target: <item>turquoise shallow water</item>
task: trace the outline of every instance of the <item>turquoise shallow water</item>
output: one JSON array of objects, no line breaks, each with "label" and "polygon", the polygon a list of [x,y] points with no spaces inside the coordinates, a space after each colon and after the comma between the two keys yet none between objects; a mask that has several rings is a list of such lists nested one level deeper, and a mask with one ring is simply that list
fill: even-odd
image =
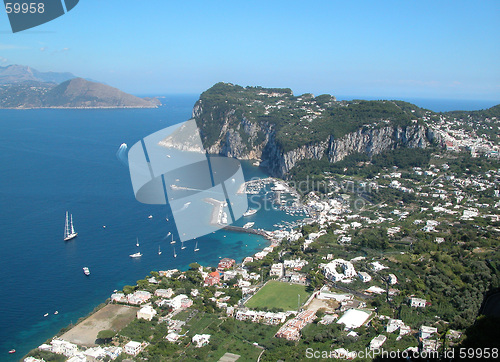
[{"label": "turquoise shallow water", "polygon": [[[0,110],[0,248],[0,278],[2,327],[0,331],[0,361],[14,361],[55,334],[58,330],[88,313],[111,294],[113,290],[135,282],[154,270],[177,268],[182,269],[195,260],[203,265],[215,265],[221,257],[230,257],[239,261],[263,248],[269,242],[256,235],[219,231],[199,239],[200,252],[194,253],[194,241],[186,242],[186,250],[177,250],[177,258],[173,259],[171,246],[164,236],[174,227],[165,220],[167,213],[165,206],[139,204],[134,198],[128,171],[116,158],[116,152],[123,141],[129,145],[156,131],[189,119],[196,96],[167,96],[159,109],[97,110]],[[238,224],[253,220],[256,227],[270,229],[279,221],[293,219],[279,210],[261,211]],[[69,242],[62,242],[65,210],[72,212],[79,237]],[[244,178],[265,177],[265,172],[243,161]],[[139,236],[142,258],[135,260],[127,256],[136,251],[135,238]],[[82,266],[88,266],[92,273],[90,277],[84,277]],[[12,356],[6,353],[14,347],[18,352]],[[163,250],[162,256],[157,254],[159,244]]]}]

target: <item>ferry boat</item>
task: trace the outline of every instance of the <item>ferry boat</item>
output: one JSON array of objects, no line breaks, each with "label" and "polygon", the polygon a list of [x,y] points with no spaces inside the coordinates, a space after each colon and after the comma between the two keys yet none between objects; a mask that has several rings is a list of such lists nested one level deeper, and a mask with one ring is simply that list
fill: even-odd
[{"label": "ferry boat", "polygon": [[256,209],[250,209],[244,213],[243,212],[243,216],[250,216],[254,214],[259,210]]},{"label": "ferry boat", "polygon": [[255,223],[256,222],[250,222],[246,223],[243,227],[244,229],[248,229],[252,227]]},{"label": "ferry boat", "polygon": [[83,267],[83,270],[84,274],[88,276],[89,274],[90,276],[90,271],[88,267]]},{"label": "ferry boat", "polygon": [[143,255],[139,252],[136,253],[128,255],[132,258],[137,258],[142,256]]},{"label": "ferry boat", "polygon": [[74,238],[79,234],[75,232],[72,219],[72,214],[69,215],[69,218],[68,216],[68,212],[66,212],[66,216],[64,234],[64,241],[66,241],[70,240]]}]

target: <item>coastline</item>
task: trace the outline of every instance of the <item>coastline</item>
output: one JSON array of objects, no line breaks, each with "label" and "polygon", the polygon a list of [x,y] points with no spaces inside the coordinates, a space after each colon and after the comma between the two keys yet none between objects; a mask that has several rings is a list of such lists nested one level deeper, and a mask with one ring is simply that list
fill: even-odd
[{"label": "coastline", "polygon": [[[239,226],[227,225],[221,229],[232,232],[253,235],[261,236],[266,241],[259,247],[255,248],[251,254],[248,253],[238,258],[241,260],[234,265],[235,268],[240,268],[244,266],[246,260],[250,257],[253,261],[255,256],[264,253],[266,249],[277,247],[281,244],[281,239],[275,238],[273,234],[279,232],[282,230],[267,231],[260,229],[246,229]],[[93,308],[91,312],[79,318],[76,323],[72,323],[62,328],[55,334],[51,337],[47,339],[45,343],[50,342],[53,338],[58,338],[73,328],[91,317],[104,307],[113,303],[109,297],[108,297]],[[202,266],[202,268],[217,268],[217,263],[210,263]],[[177,269],[184,274],[190,268],[186,265]],[[31,349],[23,358],[25,358],[38,349],[38,346]],[[282,180],[268,177],[270,181],[272,185],[275,181],[282,182],[286,182]],[[152,273],[161,271],[159,270],[151,270],[149,275],[143,275],[146,279]],[[219,260],[226,257],[221,253],[222,256],[219,256]],[[308,217],[304,217],[299,219],[303,221]],[[279,212],[283,212],[283,216],[287,214],[282,211]],[[201,288],[205,288],[207,286],[201,286]],[[193,260],[192,262],[197,262]]]}]

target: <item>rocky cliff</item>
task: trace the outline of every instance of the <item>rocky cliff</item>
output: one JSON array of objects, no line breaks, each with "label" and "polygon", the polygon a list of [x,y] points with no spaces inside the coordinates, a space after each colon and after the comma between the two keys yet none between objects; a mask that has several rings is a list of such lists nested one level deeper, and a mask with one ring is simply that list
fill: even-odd
[{"label": "rocky cliff", "polygon": [[[372,155],[402,147],[425,148],[439,137],[416,117],[409,122],[396,122],[375,118],[362,123],[356,120],[362,126],[346,128],[342,123],[342,129],[352,129],[351,132],[339,133],[338,128],[331,126],[332,121],[325,121],[321,131],[309,132],[314,121],[305,122],[300,118],[298,123],[303,131],[288,135],[290,124],[283,125],[272,118],[255,116],[259,112],[258,107],[263,105],[246,95],[244,107],[229,95],[229,101],[218,99],[206,99],[202,96],[193,108],[193,117],[197,122],[204,146],[210,153],[245,159],[260,159],[265,167],[275,176],[284,177],[300,161],[310,159],[321,159],[325,157],[331,162],[337,162],[349,155],[357,152]],[[280,99],[264,104],[264,109],[269,109],[271,102],[280,104]],[[295,106],[291,114],[298,112]],[[291,118],[290,122],[298,122]],[[306,104],[311,104],[310,98]],[[318,134],[324,137],[318,139]]]}]

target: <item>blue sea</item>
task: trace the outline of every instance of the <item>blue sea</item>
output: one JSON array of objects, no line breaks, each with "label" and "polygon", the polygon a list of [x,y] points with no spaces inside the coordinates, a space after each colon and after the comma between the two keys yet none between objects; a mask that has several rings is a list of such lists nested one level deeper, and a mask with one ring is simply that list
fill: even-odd
[{"label": "blue sea", "polygon": [[[205,266],[216,265],[220,257],[230,257],[239,261],[263,248],[268,243],[260,236],[222,231],[198,239],[200,252],[194,253],[194,241],[186,242],[186,250],[177,250],[178,257],[174,259],[166,234],[175,227],[164,219],[169,216],[165,206],[141,204],[135,200],[127,167],[118,161],[115,154],[122,143],[133,144],[148,135],[168,126],[189,120],[197,95],[171,95],[162,99],[163,106],[157,109],[89,110],[0,110],[0,292],[0,314],[2,319],[0,331],[0,361],[16,361],[29,351],[49,339],[61,329],[89,313],[115,290],[145,277],[150,271],[175,268],[184,269],[194,260]],[[273,224],[294,219],[278,210],[262,211],[236,223],[240,225],[247,221],[254,221],[256,228],[273,229]],[[438,111],[454,109],[483,109],[486,103],[432,103],[415,100],[415,104]],[[62,241],[66,210],[72,213],[78,237],[68,242]],[[264,171],[243,161],[245,179],[267,176]],[[140,259],[131,259],[128,255],[139,250],[144,254]],[[82,271],[82,266],[88,266],[92,274],[87,278]],[[18,351],[15,355],[7,354],[12,347]],[[137,237],[141,247],[135,247]],[[158,255],[158,245],[164,253]]]},{"label": "blue sea", "polygon": [[[14,361],[56,334],[59,330],[89,313],[115,290],[145,277],[151,270],[184,269],[194,261],[206,266],[215,266],[221,256],[240,260],[264,248],[269,242],[257,235],[220,231],[197,239],[200,251],[194,253],[194,241],[185,242],[186,250],[177,250],[177,258],[173,259],[173,251],[166,234],[175,230],[166,206],[141,204],[135,200],[128,170],[115,156],[122,142],[131,145],[152,133],[174,124],[188,120],[197,97],[184,95],[163,97],[163,106],[157,109],[50,110],[0,110],[0,117],[0,271],[0,313],[2,321],[0,331],[0,361]],[[236,223],[240,225],[247,221],[255,221],[255,228],[274,229],[273,224],[294,219],[280,211],[262,211]],[[63,241],[65,211],[72,213],[78,237],[68,242]],[[243,169],[246,179],[267,176],[262,170],[243,161]],[[139,259],[133,259],[128,256],[140,250],[144,255]],[[81,269],[86,265],[91,269],[91,275],[87,278]],[[11,348],[17,349],[14,355],[7,354]],[[141,247],[135,246],[138,237]],[[163,250],[158,256],[158,246]]]}]

